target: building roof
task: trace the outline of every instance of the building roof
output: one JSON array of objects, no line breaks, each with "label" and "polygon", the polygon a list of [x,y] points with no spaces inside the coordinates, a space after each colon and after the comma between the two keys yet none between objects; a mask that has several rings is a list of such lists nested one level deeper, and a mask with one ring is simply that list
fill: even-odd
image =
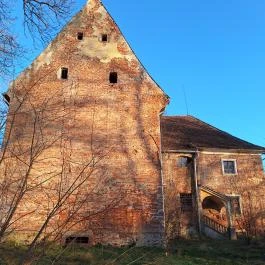
[{"label": "building roof", "polygon": [[162,147],[162,151],[167,151],[171,150],[174,151],[189,150],[189,151],[193,150],[222,149],[228,150],[249,151],[258,151],[261,153],[265,152],[265,148],[260,146],[255,145],[233,136],[230,134],[216,128],[192,116],[161,116],[161,127]]}]

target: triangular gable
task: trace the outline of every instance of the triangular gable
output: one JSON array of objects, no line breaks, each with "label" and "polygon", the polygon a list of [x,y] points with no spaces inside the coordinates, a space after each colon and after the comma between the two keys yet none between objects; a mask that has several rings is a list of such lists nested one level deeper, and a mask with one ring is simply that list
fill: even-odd
[{"label": "triangular gable", "polygon": [[[120,59],[126,59],[131,64],[135,66],[137,63],[142,70],[143,74],[167,99],[169,98],[157,83],[153,79],[144,67],[133,51],[132,49],[121,32],[119,28],[103,4],[100,0],[89,0],[86,4],[71,20],[61,31],[57,36],[37,58],[33,61],[31,65],[20,74],[16,80],[16,82],[26,77],[32,69],[34,72],[44,65],[48,65],[52,63],[55,55],[59,49],[61,49],[67,39],[75,38],[75,36],[68,36],[67,33],[69,28],[76,28],[76,31],[81,30],[85,30],[84,40],[76,45],[83,55],[94,59],[99,60],[103,63],[108,63],[113,59],[119,60]],[[103,32],[111,35],[113,39],[110,40],[106,46],[99,45],[98,39]],[[85,35],[89,34],[89,36]]]}]

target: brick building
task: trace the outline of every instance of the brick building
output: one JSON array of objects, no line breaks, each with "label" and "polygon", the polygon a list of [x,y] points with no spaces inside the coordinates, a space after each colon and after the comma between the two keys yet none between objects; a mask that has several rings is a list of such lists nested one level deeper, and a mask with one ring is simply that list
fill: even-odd
[{"label": "brick building", "polygon": [[[12,203],[9,195],[22,194],[12,219],[16,221],[11,228],[28,241],[41,229],[44,234],[68,242],[74,239],[84,243],[95,244],[99,243],[118,245],[134,244],[143,245],[162,245],[165,240],[165,234],[169,238],[180,236],[186,237],[196,235],[201,231],[211,235],[229,230],[231,237],[237,229],[232,211],[238,215],[243,211],[241,207],[245,199],[243,192],[246,186],[256,188],[259,201],[264,192],[264,179],[260,157],[264,149],[245,142],[215,129],[193,118],[161,117],[169,98],[150,76],[131,49],[117,26],[103,5],[100,0],[90,0],[85,6],[65,27],[53,41],[11,85],[5,97],[10,104],[4,143],[2,151],[6,157],[1,165],[1,177],[6,181],[14,180],[7,186],[6,206]],[[259,233],[264,221],[260,216],[258,220],[257,233]],[[227,215],[219,223],[217,215],[222,214]],[[4,216],[6,207],[0,207]],[[233,189],[234,184],[241,184]]]},{"label": "brick building", "polygon": [[201,121],[191,116],[161,117],[162,155],[165,190],[166,230],[168,238],[183,237],[192,237],[200,232],[214,238],[229,238],[234,239],[238,237],[248,235],[259,237],[265,235],[265,209],[264,198],[265,181],[261,156],[265,149],[242,140]]}]

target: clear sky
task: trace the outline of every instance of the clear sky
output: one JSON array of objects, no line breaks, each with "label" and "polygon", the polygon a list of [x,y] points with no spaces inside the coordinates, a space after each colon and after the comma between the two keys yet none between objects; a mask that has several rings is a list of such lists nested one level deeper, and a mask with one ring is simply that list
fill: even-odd
[{"label": "clear sky", "polygon": [[[102,0],[105,5],[117,23],[140,60],[152,76],[171,98],[171,102],[165,113],[169,115],[179,115],[188,113],[234,135],[253,143],[265,146],[265,0],[166,0],[162,1],[154,0]],[[42,48],[38,48],[33,51],[26,61],[16,68],[17,71],[29,64]],[[85,0],[76,0],[76,6],[72,8],[74,13],[84,5]],[[28,47],[32,49],[32,44],[29,39],[22,37],[21,42],[27,42]],[[16,24],[17,33],[22,31],[21,23]],[[184,102],[186,93],[187,104]]]}]

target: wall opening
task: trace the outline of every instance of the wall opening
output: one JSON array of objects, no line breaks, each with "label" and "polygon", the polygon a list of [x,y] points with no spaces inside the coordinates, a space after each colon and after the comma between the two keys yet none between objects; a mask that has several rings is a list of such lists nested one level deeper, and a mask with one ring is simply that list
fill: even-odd
[{"label": "wall opening", "polygon": [[102,34],[101,37],[101,41],[103,42],[107,42],[108,40],[108,35],[106,34]]},{"label": "wall opening", "polygon": [[214,196],[209,196],[205,198],[202,203],[202,208],[205,209],[212,209],[216,211],[220,212],[223,207],[225,207],[224,203],[218,198]]},{"label": "wall opening", "polygon": [[118,81],[118,76],[117,72],[111,72],[109,75],[109,82],[112,83],[117,83]]},{"label": "wall opening", "polygon": [[203,211],[203,215],[206,216],[211,219],[222,224],[222,225],[227,226],[228,224],[227,219],[226,208],[224,202],[219,198],[215,196],[208,196],[203,200],[202,205]]},{"label": "wall opening", "polygon": [[191,164],[192,160],[192,158],[190,157],[185,156],[182,156],[178,157],[176,162],[177,166],[178,167],[183,168],[187,167]]},{"label": "wall opening", "polygon": [[3,95],[4,101],[8,106],[10,102],[10,98],[7,93],[5,93]]},{"label": "wall opening", "polygon": [[193,207],[192,206],[192,194],[190,193],[180,193],[180,198],[181,212],[191,212]]},{"label": "wall opening", "polygon": [[77,39],[79,40],[83,40],[84,34],[83,32],[78,32],[77,35]]},{"label": "wall opening", "polygon": [[69,236],[71,237],[67,237],[65,240],[66,245],[67,244],[71,244],[69,243],[74,244],[72,243],[81,244],[88,244],[89,242],[89,238],[86,236],[74,237],[76,236]]},{"label": "wall opening", "polygon": [[62,69],[61,67],[61,79],[68,79],[68,68],[63,67]]}]

